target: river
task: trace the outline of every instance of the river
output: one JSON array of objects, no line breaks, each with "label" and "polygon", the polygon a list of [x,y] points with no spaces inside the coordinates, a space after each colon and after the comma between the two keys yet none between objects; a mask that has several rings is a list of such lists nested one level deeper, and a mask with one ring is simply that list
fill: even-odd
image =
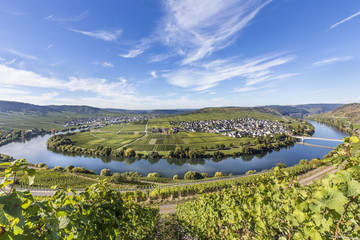
[{"label": "river", "polygon": [[[52,135],[39,136],[28,141],[22,142],[14,142],[0,147],[0,153],[12,156],[15,158],[25,158],[28,162],[35,163],[45,163],[51,168],[58,166],[66,167],[68,165],[72,165],[82,167],[93,170],[99,175],[101,169],[106,168],[110,169],[111,173],[118,172],[136,171],[145,176],[149,173],[153,172],[157,172],[166,177],[171,177],[176,174],[182,176],[189,170],[208,173],[210,176],[219,171],[227,174],[231,173],[235,175],[242,174],[250,170],[260,171],[266,169],[270,169],[280,162],[284,163],[288,166],[292,166],[298,163],[302,159],[306,159],[310,160],[317,157],[321,158],[331,150],[329,149],[299,145],[297,144],[292,147],[284,148],[278,151],[274,151],[270,153],[237,157],[231,157],[219,160],[213,159],[202,159],[198,160],[190,159],[182,159],[170,160],[172,159],[151,160],[139,159],[141,160],[117,158],[98,158],[79,156],[68,156],[61,153],[57,153],[47,150],[46,145],[46,141]],[[333,128],[313,121],[309,121],[314,125],[315,129],[314,137],[342,139],[346,134],[339,131]],[[307,143],[333,147],[340,143],[321,140],[306,140]]]}]

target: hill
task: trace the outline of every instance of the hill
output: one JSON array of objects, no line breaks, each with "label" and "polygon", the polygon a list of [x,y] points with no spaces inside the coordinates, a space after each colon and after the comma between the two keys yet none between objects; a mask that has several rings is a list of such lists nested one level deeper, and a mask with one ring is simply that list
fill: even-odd
[{"label": "hill", "polygon": [[360,131],[360,104],[358,103],[353,103],[351,104],[347,104],[334,109],[331,111],[326,113],[320,114],[315,115],[310,118],[315,119],[318,121],[326,123],[345,130],[354,130],[354,131],[359,133]]},{"label": "hill", "polygon": [[274,105],[265,106],[261,107],[264,108],[275,113],[296,118],[302,118],[307,115],[310,115],[324,113],[332,110],[343,105],[344,104],[304,104],[300,105],[286,105],[288,106]]}]

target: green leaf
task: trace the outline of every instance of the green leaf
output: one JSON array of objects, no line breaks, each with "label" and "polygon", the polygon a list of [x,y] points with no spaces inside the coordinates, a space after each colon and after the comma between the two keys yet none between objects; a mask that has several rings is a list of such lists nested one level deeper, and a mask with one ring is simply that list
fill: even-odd
[{"label": "green leaf", "polygon": [[17,235],[22,234],[23,233],[23,229],[16,225],[13,227],[14,234]]},{"label": "green leaf", "polygon": [[359,142],[359,138],[356,136],[351,136],[350,139],[350,141],[354,143],[358,143]]},{"label": "green leaf", "polygon": [[36,170],[31,168],[30,170],[29,168],[26,172],[28,176],[33,176],[36,172]]},{"label": "green leaf", "polygon": [[320,233],[316,230],[315,229],[311,229],[309,233],[309,237],[310,236],[312,240],[321,240],[324,238],[322,238]]},{"label": "green leaf", "polygon": [[60,219],[59,228],[62,229],[66,228],[70,222],[70,218],[66,216],[63,216],[58,219]]},{"label": "green leaf", "polygon": [[302,212],[298,210],[296,210],[293,212],[293,216],[300,222],[302,222],[306,219],[306,215]]},{"label": "green leaf", "polygon": [[34,182],[35,178],[35,176],[30,176],[29,174],[28,179],[30,187]]},{"label": "green leaf", "polygon": [[23,219],[22,214],[22,202],[15,192],[12,193],[8,195],[0,196],[0,224],[3,225],[9,225],[11,220],[14,219],[18,219],[22,220]]},{"label": "green leaf", "polygon": [[57,211],[56,214],[57,217],[63,217],[69,215],[66,211]]}]

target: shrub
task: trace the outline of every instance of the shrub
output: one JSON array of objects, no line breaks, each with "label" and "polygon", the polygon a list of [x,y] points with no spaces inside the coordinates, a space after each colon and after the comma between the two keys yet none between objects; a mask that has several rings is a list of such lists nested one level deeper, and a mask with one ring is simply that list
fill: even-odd
[{"label": "shrub", "polygon": [[225,174],[224,174],[221,172],[216,172],[214,176],[215,177],[223,177],[227,175]]},{"label": "shrub", "polygon": [[179,175],[174,175],[173,178],[173,180],[177,180],[180,179]]},{"label": "shrub", "polygon": [[287,165],[283,163],[277,163],[277,165],[275,165],[281,169],[282,168],[287,168]]},{"label": "shrub", "polygon": [[124,152],[124,156],[127,157],[134,157],[136,154],[134,150],[130,148],[126,149]]},{"label": "shrub", "polygon": [[119,173],[115,173],[111,176],[110,181],[111,182],[116,183],[120,183],[125,181],[125,177],[123,176]]},{"label": "shrub", "polygon": [[206,173],[201,173],[202,178],[208,178],[208,174]]},{"label": "shrub", "polygon": [[95,174],[94,171],[86,169],[82,167],[74,167],[71,171],[73,172],[80,173]]},{"label": "shrub", "polygon": [[301,160],[300,160],[299,164],[305,165],[309,164],[308,160],[303,159]]},{"label": "shrub", "polygon": [[160,177],[162,176],[158,173],[156,172],[154,173],[150,173],[146,176],[149,177]]},{"label": "shrub", "polygon": [[39,163],[37,166],[37,167],[42,168],[46,167],[48,166],[44,163]]},{"label": "shrub", "polygon": [[111,174],[110,175],[110,170],[108,169],[102,169],[100,173],[101,176],[110,176]]},{"label": "shrub", "polygon": [[64,168],[60,166],[56,166],[52,169],[55,171],[64,171]]},{"label": "shrub", "polygon": [[201,174],[195,171],[188,171],[186,174],[185,172],[184,179],[189,180],[193,180],[200,179],[202,178]]},{"label": "shrub", "polygon": [[70,171],[75,167],[73,165],[69,165],[65,167],[65,171]]},{"label": "shrub", "polygon": [[309,163],[314,167],[312,168],[316,168],[320,166],[321,164],[322,166],[322,161],[320,159],[314,158],[316,159],[312,159]]},{"label": "shrub", "polygon": [[135,178],[142,177],[142,175],[137,172],[125,172],[120,174],[122,175],[120,176],[127,177],[134,177]]},{"label": "shrub", "polygon": [[256,170],[250,170],[246,172],[246,175],[248,175],[256,173]]}]

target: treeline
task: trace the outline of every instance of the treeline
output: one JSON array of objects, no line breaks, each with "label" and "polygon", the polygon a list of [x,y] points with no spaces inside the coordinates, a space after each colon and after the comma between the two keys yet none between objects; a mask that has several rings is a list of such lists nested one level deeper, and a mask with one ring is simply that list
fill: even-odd
[{"label": "treeline", "polygon": [[28,140],[37,136],[47,134],[52,132],[43,129],[39,129],[35,128],[36,129],[28,130],[14,130],[3,132],[4,133],[0,135],[0,146],[7,144],[14,141]]},{"label": "treeline", "polygon": [[[291,125],[289,125],[293,122],[288,122],[287,129],[291,130],[293,134],[294,135],[307,136],[311,136],[313,135],[315,131],[315,127],[311,124],[305,120],[301,119],[297,120],[299,122],[299,123],[300,124],[295,127]],[[282,122],[281,120],[280,122]]]},{"label": "treeline", "polygon": [[348,125],[346,124],[344,120],[332,118],[328,118],[325,117],[321,118],[317,118],[315,119],[317,122],[332,126],[333,127],[334,127],[340,131],[349,133],[350,134],[356,134],[356,127],[355,129],[352,123],[351,123]]},{"label": "treeline", "polygon": [[55,135],[48,139],[46,144],[47,144],[48,149],[59,152],[66,153],[71,153],[80,155],[100,157],[119,157],[141,159],[151,159],[155,160],[163,158],[168,159],[194,159],[211,158],[220,159],[225,157],[257,154],[269,152],[273,150],[278,150],[283,147],[286,147],[295,143],[297,139],[281,134],[277,135],[273,137],[269,136],[263,137],[257,137],[257,139],[253,141],[244,142],[240,142],[238,147],[236,147],[236,151],[229,153],[220,150],[227,150],[234,147],[232,143],[228,147],[222,144],[217,145],[214,147],[209,148],[205,146],[200,149],[190,149],[189,147],[181,146],[177,146],[174,151],[169,151],[166,155],[162,155],[155,151],[150,152],[147,154],[137,152],[130,148],[114,149],[104,146],[99,146],[95,149],[83,148],[75,145],[68,137],[77,133],[70,132],[68,133]]}]

